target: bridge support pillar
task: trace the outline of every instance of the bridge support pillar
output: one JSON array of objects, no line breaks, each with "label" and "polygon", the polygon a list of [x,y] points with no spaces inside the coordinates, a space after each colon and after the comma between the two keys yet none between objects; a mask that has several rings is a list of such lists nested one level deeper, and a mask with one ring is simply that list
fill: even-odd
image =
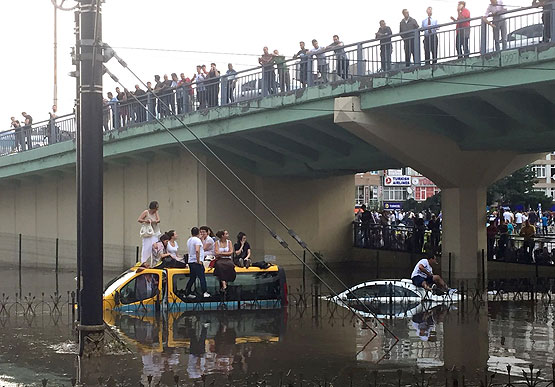
[{"label": "bridge support pillar", "polygon": [[[344,97],[335,99],[335,123],[343,127],[364,141],[378,148],[408,166],[418,171],[430,179],[442,189],[442,210],[443,222],[442,251],[445,259],[450,252],[452,257],[451,278],[455,287],[459,281],[468,281],[468,286],[479,287],[487,280],[486,269],[487,265],[481,263],[482,251],[486,249],[486,188],[500,178],[529,163],[540,158],[542,154],[520,154],[510,151],[468,151],[461,149],[454,140],[431,132],[424,127],[420,127],[417,122],[409,122],[398,117],[385,116],[379,113],[361,111],[359,97]],[[448,278],[449,265],[446,258],[442,264],[443,276]]]}]

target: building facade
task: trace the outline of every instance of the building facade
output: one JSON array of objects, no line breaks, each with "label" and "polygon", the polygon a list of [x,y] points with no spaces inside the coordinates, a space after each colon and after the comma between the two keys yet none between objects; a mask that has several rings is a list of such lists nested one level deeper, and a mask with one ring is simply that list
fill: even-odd
[{"label": "building facade", "polygon": [[545,156],[545,158],[536,161],[532,164],[536,174],[537,179],[537,183],[535,185],[535,190],[544,192],[548,196],[555,198],[555,152],[551,152]]},{"label": "building facade", "polygon": [[439,192],[440,190],[432,181],[411,168],[392,169],[360,173],[355,176],[355,206],[364,204],[374,208],[385,208],[392,209],[401,208],[403,202],[411,198],[419,202],[424,201]]}]

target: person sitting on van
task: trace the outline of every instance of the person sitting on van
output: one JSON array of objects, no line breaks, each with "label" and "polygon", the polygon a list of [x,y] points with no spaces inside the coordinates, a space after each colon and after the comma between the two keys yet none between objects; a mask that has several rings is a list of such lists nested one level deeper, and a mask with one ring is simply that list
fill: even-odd
[{"label": "person sitting on van", "polygon": [[[159,242],[153,244],[152,251],[152,255],[155,263],[156,262],[155,267],[159,269],[166,268],[185,268],[186,264],[183,259],[177,256],[177,242],[174,241],[177,236],[176,232],[172,230],[161,235]],[[170,246],[170,241],[173,237],[174,246]]]},{"label": "person sitting on van", "polygon": [[235,243],[234,248],[235,255],[234,260],[234,264],[240,267],[244,267],[249,268],[251,264],[251,247],[247,241],[247,237],[245,233],[239,232],[237,236],[237,243]]},{"label": "person sitting on van", "polygon": [[426,258],[421,259],[415,266],[412,273],[411,277],[412,281],[415,286],[423,288],[430,291],[434,291],[438,288],[444,292],[448,292],[449,288],[444,281],[439,275],[434,275],[432,270],[431,264],[437,264],[437,258],[435,255],[431,255]]},{"label": "person sitting on van", "polygon": [[233,252],[232,248],[233,248],[231,241],[229,239],[229,234],[227,230],[221,230],[216,233],[216,236],[220,239],[215,244],[215,249],[216,259],[214,267],[214,275],[220,280],[220,291],[225,294],[227,290],[227,283],[234,281],[236,277],[235,266],[231,259]]},{"label": "person sitting on van", "polygon": [[215,257],[215,243],[210,235],[211,231],[208,226],[200,226],[200,238],[203,244],[203,249],[204,253],[202,259],[204,261],[212,261]]}]

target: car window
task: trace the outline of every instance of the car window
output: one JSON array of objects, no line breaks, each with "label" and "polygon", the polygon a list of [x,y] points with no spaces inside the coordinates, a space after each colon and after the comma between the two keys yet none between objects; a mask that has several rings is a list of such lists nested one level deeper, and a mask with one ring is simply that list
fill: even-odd
[{"label": "car window", "polygon": [[418,295],[413,291],[409,289],[391,284],[380,284],[378,285],[372,285],[364,287],[359,288],[351,292],[353,294],[348,294],[348,299],[361,298],[391,297],[418,297]]},{"label": "car window", "polygon": [[[277,271],[266,272],[262,271],[261,272],[243,273],[237,273],[235,281],[228,283],[227,300],[232,301],[245,300],[278,299],[281,293],[280,282]],[[175,274],[173,277],[173,291],[180,299],[185,300],[186,295],[185,291],[189,276],[188,274]],[[207,274],[206,279],[208,292],[213,295],[219,294],[220,285],[218,279],[211,274]],[[196,284],[192,287],[193,291],[200,287],[198,279]]]},{"label": "car window", "polygon": [[125,304],[129,304],[152,298],[157,294],[158,286],[156,275],[149,273],[145,273],[134,278],[122,287],[119,292],[120,296],[120,303]]}]

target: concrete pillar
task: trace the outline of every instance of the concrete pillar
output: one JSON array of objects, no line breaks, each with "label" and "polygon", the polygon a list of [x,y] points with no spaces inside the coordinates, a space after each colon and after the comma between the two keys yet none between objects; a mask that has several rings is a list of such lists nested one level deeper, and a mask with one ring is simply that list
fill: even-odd
[{"label": "concrete pillar", "polygon": [[[444,256],[448,258],[448,253],[452,252],[452,278],[456,280],[469,279],[480,279],[482,274],[482,266],[481,261],[482,255],[481,250],[487,246],[485,227],[486,187],[455,187],[442,189],[442,200],[443,226],[442,245],[445,252]],[[442,265],[443,277],[448,279],[449,262],[446,259]],[[456,287],[455,283],[450,286]]]},{"label": "concrete pillar", "polygon": [[[335,122],[356,136],[426,176],[442,189],[442,208],[444,224],[442,246],[445,259],[450,252],[453,258],[452,277],[454,281],[469,280],[471,286],[480,285],[472,281],[480,281],[481,265],[479,261],[482,249],[486,250],[486,236],[485,232],[486,192],[487,186],[517,169],[541,157],[543,154],[521,154],[511,151],[468,151],[461,149],[455,141],[422,128],[417,123],[374,112],[361,111],[360,97],[342,97],[335,100]],[[444,276],[447,276],[448,264],[443,264]]]}]

